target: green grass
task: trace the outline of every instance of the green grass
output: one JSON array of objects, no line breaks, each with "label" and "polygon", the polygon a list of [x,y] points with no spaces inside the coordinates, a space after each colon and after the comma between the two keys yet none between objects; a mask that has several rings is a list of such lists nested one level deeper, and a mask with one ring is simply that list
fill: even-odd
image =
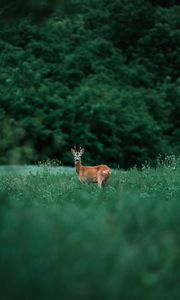
[{"label": "green grass", "polygon": [[179,299],[180,295],[180,228],[180,169],[179,160],[170,157],[155,170],[145,166],[141,172],[134,168],[126,172],[120,171],[113,171],[108,187],[100,191],[96,184],[90,185],[84,185],[79,182],[75,173],[51,173],[50,168],[45,166],[42,172],[36,174],[32,173],[22,174],[1,174],[0,179],[1,205],[0,210],[0,251],[1,299],[77,299],[130,300]]}]

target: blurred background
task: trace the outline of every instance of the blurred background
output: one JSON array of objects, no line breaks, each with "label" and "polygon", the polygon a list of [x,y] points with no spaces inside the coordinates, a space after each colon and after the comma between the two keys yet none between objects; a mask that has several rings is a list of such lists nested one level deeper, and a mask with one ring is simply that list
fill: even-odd
[{"label": "blurred background", "polygon": [[163,156],[171,153],[178,154],[180,150],[180,80],[179,76],[180,64],[180,7],[177,0],[159,0],[88,0],[44,1],[0,0],[0,164],[33,164],[40,160],[57,159],[61,161],[63,165],[73,165],[70,149],[73,145],[82,146],[87,150],[84,159],[85,163],[107,163],[114,167],[128,168],[135,165],[139,166],[147,161],[153,163],[160,153]]},{"label": "blurred background", "polygon": [[[0,270],[0,299],[47,300],[93,299],[102,300],[180,300],[180,237],[179,233],[180,223],[180,160],[179,156],[180,147],[180,6],[176,0],[31,0],[0,0]],[[113,170],[108,187],[99,191],[98,185],[82,185],[75,174],[70,148],[75,145],[84,147],[86,151],[83,157],[83,164],[96,164],[105,163],[114,168],[132,168],[128,171]],[[158,156],[157,168],[150,168],[154,165]]]}]

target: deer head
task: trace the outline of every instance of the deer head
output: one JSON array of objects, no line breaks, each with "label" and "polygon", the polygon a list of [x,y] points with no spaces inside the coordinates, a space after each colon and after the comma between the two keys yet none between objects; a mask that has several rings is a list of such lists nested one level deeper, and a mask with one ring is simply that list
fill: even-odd
[{"label": "deer head", "polygon": [[82,156],[84,152],[84,148],[81,148],[80,146],[79,151],[76,147],[75,145],[74,148],[71,148],[71,151],[73,155],[75,163],[79,161],[81,161],[81,156]]}]

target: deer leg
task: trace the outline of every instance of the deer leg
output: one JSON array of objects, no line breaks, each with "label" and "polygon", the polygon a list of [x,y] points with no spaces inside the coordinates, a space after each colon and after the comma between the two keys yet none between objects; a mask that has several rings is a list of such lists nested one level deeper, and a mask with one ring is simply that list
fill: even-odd
[{"label": "deer leg", "polygon": [[103,179],[100,175],[97,179],[98,179],[98,184],[99,188],[102,188],[102,183]]},{"label": "deer leg", "polygon": [[104,185],[107,186],[109,181],[109,175],[105,177],[103,181]]}]

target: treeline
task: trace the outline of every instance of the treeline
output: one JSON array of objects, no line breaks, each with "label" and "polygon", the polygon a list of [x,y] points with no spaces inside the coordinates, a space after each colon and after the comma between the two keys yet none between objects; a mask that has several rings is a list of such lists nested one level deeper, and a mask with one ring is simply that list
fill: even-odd
[{"label": "treeline", "polygon": [[[179,154],[180,148],[180,81],[179,77],[180,63],[180,6],[174,1],[114,0],[68,1],[65,11],[58,7],[41,22],[34,21],[30,15],[26,14],[8,22],[2,17],[0,31],[0,135],[1,142],[0,149],[0,163],[31,163],[49,158],[55,158],[61,160],[63,164],[72,164],[70,149],[74,144],[84,146],[87,150],[84,159],[87,163],[94,163],[105,162],[115,166],[126,168],[136,165],[140,165],[146,161],[153,162],[159,154],[164,155],[171,153]],[[2,15],[3,17],[3,6],[1,6]]]}]

